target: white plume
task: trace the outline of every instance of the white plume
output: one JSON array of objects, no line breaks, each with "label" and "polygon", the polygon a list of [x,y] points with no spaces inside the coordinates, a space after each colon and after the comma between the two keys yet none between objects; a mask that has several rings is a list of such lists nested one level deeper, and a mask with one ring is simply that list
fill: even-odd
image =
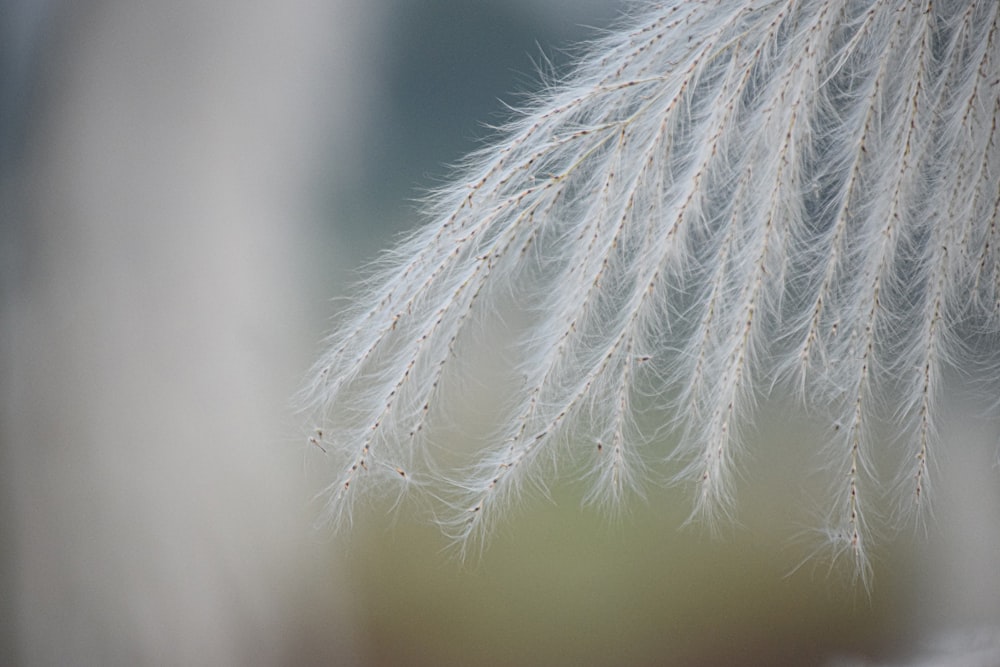
[{"label": "white plume", "polygon": [[[662,463],[667,481],[687,480],[695,487],[694,515],[711,520],[734,512],[732,481],[758,401],[776,387],[789,388],[805,408],[830,410],[832,441],[815,443],[817,454],[835,472],[828,533],[864,567],[867,499],[877,489],[893,483],[903,507],[920,508],[931,486],[943,375],[957,365],[986,381],[997,377],[985,358],[1000,334],[1000,150],[1000,4],[994,0],[677,1],[641,4],[562,81],[553,84],[431,200],[431,222],[385,258],[330,341],[307,392],[320,444],[337,471],[326,493],[332,518],[346,520],[357,497],[395,494],[400,484],[428,483],[430,496],[446,498],[451,532],[462,541],[478,535],[525,483],[546,484],[565,461],[587,466],[595,498],[617,503]],[[498,406],[500,424],[470,469],[443,467],[431,453],[433,426],[449,419],[448,389],[468,380],[468,358],[503,317],[519,362],[512,399]],[[890,449],[873,430],[878,420],[891,420],[900,437]],[[872,463],[876,455],[892,459],[898,476],[881,480]]]}]

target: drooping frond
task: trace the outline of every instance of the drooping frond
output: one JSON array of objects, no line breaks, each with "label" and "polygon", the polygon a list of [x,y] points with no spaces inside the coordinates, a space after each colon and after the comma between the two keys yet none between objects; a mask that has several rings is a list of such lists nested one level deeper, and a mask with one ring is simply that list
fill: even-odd
[{"label": "drooping frond", "polygon": [[[733,479],[758,400],[773,386],[794,387],[799,401],[828,410],[838,425],[832,442],[815,445],[838,480],[830,503],[831,533],[864,562],[865,503],[880,482],[871,459],[881,445],[871,424],[892,418],[908,445],[896,457],[906,506],[923,505],[932,477],[943,372],[966,355],[971,339],[995,341],[1000,329],[1000,149],[1000,4],[993,0],[919,1],[857,0],[710,0],[643,4],[616,30],[592,46],[590,56],[522,113],[432,200],[429,222],[384,259],[380,274],[363,288],[317,367],[307,396],[321,444],[337,473],[326,494],[332,515],[347,517],[355,497],[384,494],[419,477],[449,499],[451,529],[460,540],[476,536],[526,483],[544,484],[564,460],[583,463],[595,487],[590,498],[621,501],[658,462],[676,466],[661,478],[687,481],[695,489],[694,515],[710,519],[734,512]],[[467,380],[469,355],[490,354],[490,328],[506,317],[523,323],[506,329],[516,388],[496,406],[499,425],[468,468],[444,469],[432,454],[434,423],[447,423],[455,385]]]}]

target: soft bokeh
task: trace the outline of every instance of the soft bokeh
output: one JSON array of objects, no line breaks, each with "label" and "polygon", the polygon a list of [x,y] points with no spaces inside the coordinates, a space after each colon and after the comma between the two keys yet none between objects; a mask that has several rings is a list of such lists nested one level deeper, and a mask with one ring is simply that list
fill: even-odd
[{"label": "soft bokeh", "polygon": [[322,272],[310,269],[309,244],[333,245],[316,191],[333,153],[348,159],[360,149],[350,130],[364,111],[371,46],[379,32],[376,15],[364,2],[303,0],[279,3],[130,2],[23,4],[22,77],[4,92],[17,114],[5,128],[4,197],[2,474],[4,490],[4,664],[52,665],[225,664],[352,664],[358,660],[352,623],[347,620],[346,571],[311,534],[300,439],[289,405],[324,319],[311,297]]},{"label": "soft bokeh", "polygon": [[892,661],[918,655],[944,637],[996,647],[1000,615],[997,425],[978,420],[974,405],[957,404],[948,436],[967,443],[942,462],[938,511],[925,532],[906,527],[876,554],[874,587],[865,592],[842,567],[829,568],[809,505],[814,465],[796,443],[823,435],[805,415],[789,415],[779,402],[766,411],[740,493],[740,521],[716,540],[685,522],[691,502],[681,489],[653,490],[617,520],[579,504],[584,490],[571,484],[529,496],[479,557],[457,563],[424,506],[362,508],[349,535],[314,530],[322,459],[290,403],[338,306],[330,297],[349,297],[356,269],[418,220],[415,201],[504,117],[504,106],[535,86],[535,70],[568,62],[563,48],[609,24],[621,4],[597,1],[295,0],[279,3],[113,1],[84,4],[11,2],[4,34],[0,270],[0,516],[4,536],[0,554],[0,663],[34,665],[401,665],[804,665],[861,659]]}]

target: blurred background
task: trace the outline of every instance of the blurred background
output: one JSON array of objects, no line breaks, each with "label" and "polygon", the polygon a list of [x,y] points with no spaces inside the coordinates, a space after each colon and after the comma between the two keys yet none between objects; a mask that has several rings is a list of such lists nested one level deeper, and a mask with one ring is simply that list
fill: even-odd
[{"label": "blurred background", "polygon": [[938,510],[926,534],[908,529],[880,541],[870,593],[842,567],[829,567],[814,527],[809,455],[822,431],[776,404],[765,411],[741,493],[741,519],[717,541],[683,524],[691,505],[683,492],[654,490],[616,522],[580,504],[581,488],[571,483],[527,501],[474,561],[455,563],[444,538],[411,507],[389,517],[386,507],[365,508],[349,536],[314,530],[322,464],[290,402],[361,265],[418,222],[416,199],[448,177],[448,165],[479,146],[521,93],[537,89],[538,70],[564,71],[574,44],[611,25],[623,4],[599,0],[290,0],[282,3],[7,0],[0,8],[0,661],[12,665],[733,665],[890,664],[937,648],[938,637],[995,650],[1000,614],[997,428],[957,404],[950,437],[968,442],[942,465]]}]

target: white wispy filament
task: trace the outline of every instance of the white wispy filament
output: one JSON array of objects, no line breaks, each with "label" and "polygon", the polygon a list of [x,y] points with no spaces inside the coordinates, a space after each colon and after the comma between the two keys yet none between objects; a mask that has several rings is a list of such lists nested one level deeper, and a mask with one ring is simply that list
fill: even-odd
[{"label": "white wispy filament", "polygon": [[[694,515],[711,520],[733,513],[732,478],[757,401],[775,386],[794,388],[801,404],[831,410],[832,440],[815,445],[837,483],[830,501],[830,534],[863,567],[866,541],[865,501],[878,486],[893,483],[907,509],[924,505],[932,479],[943,372],[996,343],[1000,327],[1000,150],[1000,3],[995,0],[805,0],[791,1],[709,0],[644,4],[616,31],[596,43],[572,74],[546,91],[432,199],[431,222],[386,257],[331,340],[307,393],[317,430],[314,439],[338,471],[326,494],[332,519],[347,520],[355,499],[427,483],[430,496],[447,500],[447,524],[459,540],[475,539],[526,482],[546,484],[563,460],[586,466],[594,486],[591,499],[616,503],[639,487],[652,462],[673,462],[666,479],[695,486]],[[513,304],[526,324],[511,327],[518,385],[472,468],[442,469],[430,452],[434,422],[448,420],[447,385],[459,384],[495,312]],[[900,436],[889,452],[897,477],[880,481],[872,461],[881,441],[872,431],[878,419],[891,421]]]}]

